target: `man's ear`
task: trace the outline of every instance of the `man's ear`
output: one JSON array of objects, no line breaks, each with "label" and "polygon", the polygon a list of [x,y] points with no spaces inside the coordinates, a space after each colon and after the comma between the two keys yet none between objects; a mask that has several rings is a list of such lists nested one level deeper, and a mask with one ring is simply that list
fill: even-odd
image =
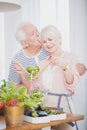
[{"label": "man's ear", "polygon": [[23,48],[27,48],[29,46],[29,42],[28,44],[26,40],[23,40],[21,43],[23,47]]}]

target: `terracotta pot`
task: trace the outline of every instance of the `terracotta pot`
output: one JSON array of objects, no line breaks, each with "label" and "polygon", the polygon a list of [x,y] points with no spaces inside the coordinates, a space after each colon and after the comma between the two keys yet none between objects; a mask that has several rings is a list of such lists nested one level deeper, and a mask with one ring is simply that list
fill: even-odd
[{"label": "terracotta pot", "polygon": [[18,126],[18,125],[22,125],[23,123],[24,109],[24,107],[12,106],[13,107],[9,106],[10,107],[6,106],[4,108],[4,113],[6,122],[6,126],[7,125],[11,127]]}]

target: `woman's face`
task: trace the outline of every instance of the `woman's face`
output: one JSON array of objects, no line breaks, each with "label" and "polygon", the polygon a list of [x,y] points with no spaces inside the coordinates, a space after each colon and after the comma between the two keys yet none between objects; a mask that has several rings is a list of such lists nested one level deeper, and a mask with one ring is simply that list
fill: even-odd
[{"label": "woman's face", "polygon": [[60,48],[60,44],[58,43],[58,39],[54,38],[49,38],[45,37],[47,38],[42,38],[42,43],[44,47],[48,52],[52,53],[56,51]]}]

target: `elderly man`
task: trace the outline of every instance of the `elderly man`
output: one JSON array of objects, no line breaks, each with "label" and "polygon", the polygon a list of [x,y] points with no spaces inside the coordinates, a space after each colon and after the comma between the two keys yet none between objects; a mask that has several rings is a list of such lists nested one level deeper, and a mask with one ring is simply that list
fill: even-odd
[{"label": "elderly man", "polygon": [[12,81],[17,83],[18,84],[17,87],[18,87],[23,84],[24,85],[28,88],[28,90],[32,89],[29,87],[31,86],[29,81],[26,77],[26,75],[24,69],[25,68],[38,65],[38,62],[43,60],[50,54],[42,47],[41,40],[39,33],[37,29],[34,25],[27,23],[24,24],[22,24],[17,30],[16,35],[16,39],[21,43],[22,47],[22,49],[18,51],[16,55],[14,57],[11,63],[9,71],[8,81]]}]

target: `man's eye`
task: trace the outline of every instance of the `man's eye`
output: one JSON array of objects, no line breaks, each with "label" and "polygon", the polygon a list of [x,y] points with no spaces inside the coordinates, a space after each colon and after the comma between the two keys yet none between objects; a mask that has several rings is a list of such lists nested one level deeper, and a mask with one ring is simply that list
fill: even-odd
[{"label": "man's eye", "polygon": [[34,35],[34,33],[33,31],[31,35]]},{"label": "man's eye", "polygon": [[32,37],[34,35],[34,31],[33,30],[30,34]]},{"label": "man's eye", "polygon": [[46,43],[45,39],[44,41],[43,39],[43,43]]}]

